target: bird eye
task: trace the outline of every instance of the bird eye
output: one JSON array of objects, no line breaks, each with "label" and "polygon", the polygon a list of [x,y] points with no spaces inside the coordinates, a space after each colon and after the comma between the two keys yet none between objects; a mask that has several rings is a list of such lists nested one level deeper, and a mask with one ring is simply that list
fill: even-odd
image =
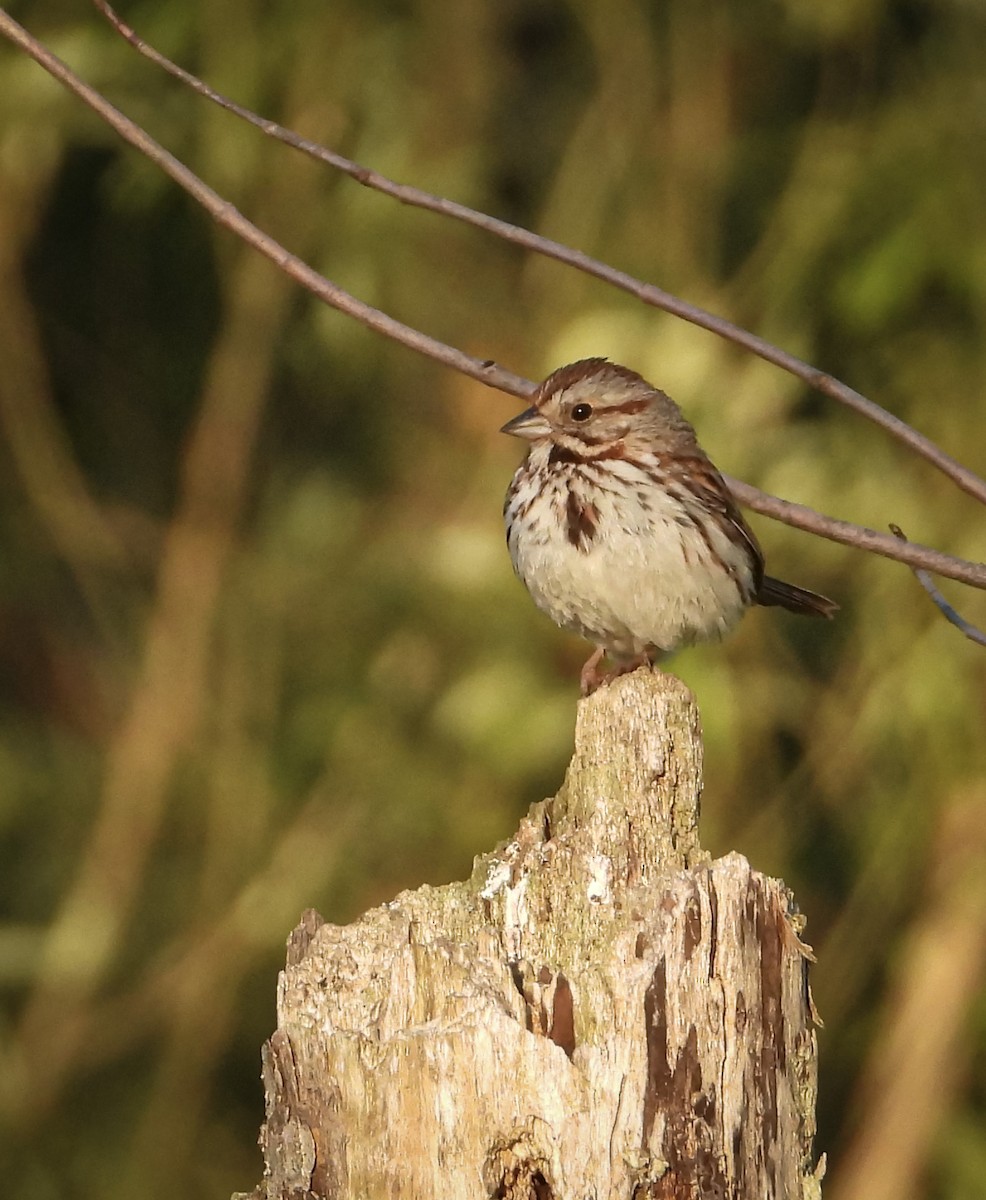
[{"label": "bird eye", "polygon": [[592,415],[592,406],[586,403],[579,403],[573,407],[571,414],[572,419],[579,422],[587,420]]}]

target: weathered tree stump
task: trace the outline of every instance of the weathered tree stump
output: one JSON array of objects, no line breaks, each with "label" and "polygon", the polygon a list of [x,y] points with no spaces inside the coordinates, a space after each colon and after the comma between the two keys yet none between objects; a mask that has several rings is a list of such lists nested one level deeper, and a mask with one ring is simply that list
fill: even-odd
[{"label": "weathered tree stump", "polygon": [[310,911],[292,936],[279,988],[277,1029],[264,1050],[266,1121],[261,1135],[266,1171],[254,1198],[328,1200],[520,1198],[568,1200],[691,1197],[796,1200],[819,1193],[813,1156],[816,1052],[805,948],[789,892],[781,882],[758,875],[738,853],[711,863],[698,841],[701,747],[697,709],[687,688],[672,676],[639,671],[597,692],[579,705],[574,755],[558,796],[534,805],[511,840],[477,861],[469,881],[405,893],[346,927],[327,924]]}]

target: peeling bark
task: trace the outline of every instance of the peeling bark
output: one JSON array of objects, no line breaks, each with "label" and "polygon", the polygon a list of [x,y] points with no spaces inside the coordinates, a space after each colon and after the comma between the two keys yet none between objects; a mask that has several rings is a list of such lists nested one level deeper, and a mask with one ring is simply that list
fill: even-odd
[{"label": "peeling bark", "polygon": [[267,1116],[261,1136],[266,1171],[254,1200],[374,1200],[385,1197],[538,1200],[802,1199],[820,1193],[813,1157],[816,1049],[801,923],[785,885],[757,874],[738,853],[710,863],[697,841],[702,752],[697,712],[689,691],[675,678],[642,670],[605,687],[579,705],[574,755],[559,795],[533,806],[512,839],[477,861],[469,881],[405,893],[342,929],[309,913],[292,936],[279,987],[277,1029],[263,1052]]}]

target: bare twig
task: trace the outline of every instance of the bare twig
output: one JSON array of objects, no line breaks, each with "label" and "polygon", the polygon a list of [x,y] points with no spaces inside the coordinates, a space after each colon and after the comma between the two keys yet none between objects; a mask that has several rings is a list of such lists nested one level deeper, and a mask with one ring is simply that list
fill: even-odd
[{"label": "bare twig", "polygon": [[[480,360],[455,349],[373,308],[332,283],[248,220],[189,169],[79,77],[67,65],[0,9],[0,31],[108,123],[123,139],[153,161],[198,202],[220,224],[244,240],[318,298],[379,333],[487,385],[527,399],[536,385],[489,360]],[[986,564],[975,563],[897,539],[772,496],[742,482],[728,480],[738,499],[749,508],[789,525],[850,546],[875,553],[986,590]],[[583,260],[592,273],[611,282],[608,269],[578,253],[559,248],[575,266]],[[705,326],[739,341],[727,328],[753,343],[759,340],[722,321],[723,330],[718,330],[719,319],[710,317]],[[466,219],[469,210],[443,200],[437,210]],[[522,230],[516,231],[533,250],[552,245]],[[489,221],[492,229],[504,224],[474,213],[476,225]],[[690,307],[668,297],[684,317]],[[788,357],[771,347],[773,362]],[[665,294],[632,280],[633,284],[657,295]],[[828,377],[812,371],[815,383]],[[368,179],[376,174],[353,168]],[[263,127],[268,123],[253,119]]]},{"label": "bare twig", "polygon": [[726,320],[569,247],[453,201],[395,181],[346,158],[228,99],[148,45],[118,16],[106,0],[93,0],[94,5],[135,49],[197,93],[263,131],[267,135],[341,171],[358,182],[407,204],[446,216],[484,230],[511,243],[572,266],[636,297],[641,301],[705,329],[748,350],[802,380],[808,386],[841,403],[876,424],[949,476],[962,489],[986,505],[986,481],[957,461],[917,430],[837,379]]},{"label": "bare twig", "polygon": [[535,385],[487,360],[475,359],[395,319],[344,291],[290,252],[246,218],[141,128],[80,78],[65,63],[0,8],[0,32],[83,101],[129,143],[155,163],[201,205],[217,223],[236,234],[318,298],[379,333],[495,388],[525,398]]},{"label": "bare twig", "polygon": [[900,541],[878,531],[820,513],[808,507],[776,497],[726,475],[725,480],[739,502],[747,508],[788,525],[841,544],[889,558],[915,568],[921,568],[980,589],[984,588],[986,564],[968,561],[917,543]]},{"label": "bare twig", "polygon": [[[909,564],[918,580],[929,596],[948,621],[958,628],[968,638],[979,645],[986,646],[986,633],[963,618],[947,601],[934,584],[927,571]],[[890,528],[895,537],[905,544],[911,544],[899,526],[891,523]]]},{"label": "bare twig", "polygon": [[[265,262],[240,244],[227,275],[222,324],[213,340],[198,413],[185,441],[174,513],[162,541],[153,602],[148,611],[141,658],[127,702],[108,744],[100,803],[89,837],[79,854],[75,878],[65,890],[47,933],[33,989],[24,1002],[19,1028],[19,1046],[33,1085],[22,1103],[22,1119],[34,1119],[57,1100],[85,1049],[92,1007],[124,939],[167,810],[174,773],[190,741],[198,735],[207,700],[214,642],[212,635],[244,505],[280,333],[290,311],[293,289],[287,277],[271,276]],[[288,211],[312,172],[303,160],[295,160],[295,170],[278,172],[256,196],[271,218]]]}]

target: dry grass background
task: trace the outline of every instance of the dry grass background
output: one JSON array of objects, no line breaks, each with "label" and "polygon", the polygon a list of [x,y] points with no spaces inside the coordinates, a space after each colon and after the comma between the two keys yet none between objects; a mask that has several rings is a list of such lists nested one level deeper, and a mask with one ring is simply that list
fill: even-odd
[{"label": "dry grass background", "polygon": [[[0,987],[0,1097],[4,1190],[12,1199],[221,1196],[258,1178],[259,1044],[269,1032],[284,938],[306,905],[342,922],[405,887],[462,876],[531,801],[555,790],[569,751],[581,647],[542,619],[511,575],[498,513],[518,449],[495,432],[518,405],[378,339],[313,303],[221,232],[22,56],[0,47]],[[179,0],[124,10],[146,38],[239,100],[390,175],[523,223],[716,310],[844,378],[984,473],[983,398],[986,381],[986,97],[982,75],[986,15],[956,0],[716,3],[564,0],[385,0],[277,5]],[[986,655],[943,622],[904,568],[757,521],[773,570],[841,600],[840,621],[820,629],[773,612],[751,616],[729,644],[685,653],[673,665],[698,694],[709,748],[703,841],[715,854],[736,848],[796,889],[819,960],[813,979],[822,1016],[820,1140],[836,1200],[981,1197],[986,1177],[986,1005],[981,994],[986,914]],[[579,355],[604,354],[638,368],[679,399],[722,468],[793,500],[982,560],[984,515],[928,467],[772,368],[585,278],[339,180],[203,106],[126,49],[85,5],[12,5],[12,13],[250,216],[339,283],[411,324],[533,377]],[[949,587],[948,597],[986,624],[980,595]]]}]

